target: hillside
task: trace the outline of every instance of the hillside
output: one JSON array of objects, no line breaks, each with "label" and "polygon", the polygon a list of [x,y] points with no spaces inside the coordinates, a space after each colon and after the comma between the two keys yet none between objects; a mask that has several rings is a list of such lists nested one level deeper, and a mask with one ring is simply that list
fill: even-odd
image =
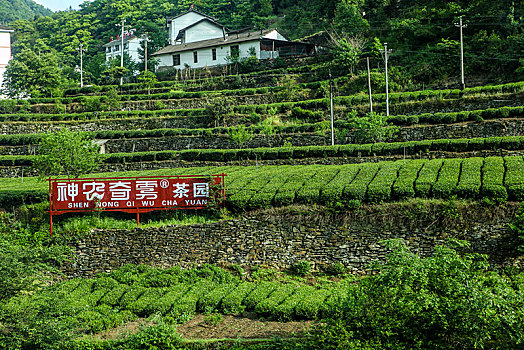
[{"label": "hillside", "polygon": [[[321,40],[331,36],[330,49],[314,56],[256,60],[249,56],[212,69],[168,69],[118,77],[120,62],[106,63],[99,47],[115,34],[115,24],[125,17],[129,25],[151,34],[150,52],[166,44],[165,18],[186,11],[192,3],[184,0],[92,0],[78,9],[15,23],[14,59],[6,77],[8,98],[0,100],[0,349],[104,350],[208,350],[307,350],[311,349],[422,350],[520,349],[524,343],[524,116],[523,11],[521,1],[423,1],[269,0],[197,1],[194,6],[235,30],[248,25],[278,27],[288,37]],[[458,29],[453,24],[461,15],[464,21],[466,86],[459,85]],[[80,87],[77,66],[79,43],[84,44],[84,85]],[[392,51],[387,72],[380,52],[386,41]],[[124,62],[130,70],[142,70],[142,62]]]},{"label": "hillside", "polygon": [[[113,349],[165,348],[170,349],[337,349],[341,342],[355,349],[427,349],[518,348],[524,340],[524,275],[522,266],[524,178],[524,82],[520,81],[455,89],[403,89],[389,94],[390,117],[383,117],[386,107],[382,72],[373,71],[372,115],[365,87],[367,75],[333,72],[335,145],[331,145],[329,97],[329,59],[315,57],[259,67],[251,72],[213,75],[195,71],[146,85],[139,83],[74,87],[63,90],[59,96],[0,100],[0,248],[4,257],[0,271],[0,339],[8,348]],[[49,236],[49,184],[36,176],[41,144],[52,135],[63,135],[60,152],[65,152],[68,138],[81,131],[87,140],[103,147],[100,164],[82,178],[148,177],[225,174],[225,208],[140,213],[140,228],[135,214],[98,210],[91,213],[72,213],[53,217],[53,236]],[[390,84],[400,86],[403,78],[394,74]]]},{"label": "hillside", "polygon": [[32,0],[0,0],[0,24],[6,25],[18,20],[32,20],[36,17],[41,16],[48,16],[52,15],[52,11],[37,3]]},{"label": "hillside", "polygon": [[[351,48],[351,56],[344,56],[347,61],[333,60],[332,71],[364,71],[365,65],[361,61],[366,56],[372,56],[372,68],[383,68],[380,50],[385,42],[393,50],[390,63],[394,68],[389,73],[397,76],[400,84],[392,89],[399,91],[425,86],[441,87],[450,84],[459,74],[459,31],[453,24],[461,15],[468,26],[464,31],[464,42],[466,85],[481,83],[523,79],[521,56],[523,50],[524,7],[521,2],[481,0],[472,4],[460,1],[404,2],[379,2],[368,0],[356,2],[315,0],[307,1],[211,1],[203,0],[194,4],[196,9],[216,18],[229,29],[276,27],[292,40],[320,33],[321,38],[333,38],[334,42],[325,39],[320,41],[321,45]],[[15,57],[24,48],[52,54],[61,73],[62,83],[66,86],[78,81],[78,73],[71,69],[80,64],[76,49],[81,41],[87,50],[84,61],[86,83],[102,84],[102,73],[106,68],[101,66],[105,58],[102,46],[118,34],[115,25],[123,18],[128,18],[128,24],[137,29],[137,34],[150,33],[149,55],[167,44],[165,19],[188,10],[192,2],[182,1],[138,0],[131,3],[111,0],[95,0],[83,4],[80,10],[58,12],[49,17],[32,19],[18,23],[15,27],[13,50]],[[127,67],[137,69],[130,62]]]}]

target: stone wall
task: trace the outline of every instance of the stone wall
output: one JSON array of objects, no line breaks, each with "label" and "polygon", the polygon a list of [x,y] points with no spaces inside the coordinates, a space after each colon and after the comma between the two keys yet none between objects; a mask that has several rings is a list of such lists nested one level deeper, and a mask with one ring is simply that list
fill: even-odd
[{"label": "stone wall", "polygon": [[358,212],[335,215],[313,209],[299,207],[276,210],[238,219],[186,226],[174,226],[129,230],[97,230],[75,245],[75,261],[62,268],[68,276],[88,276],[99,272],[110,271],[126,264],[144,264],[162,267],[178,266],[187,267],[207,263],[222,265],[232,264],[249,265],[262,265],[282,269],[302,260],[310,261],[317,270],[336,262],[342,263],[354,272],[363,272],[371,262],[384,259],[386,251],[380,241],[392,238],[403,238],[410,246],[413,251],[424,256],[431,254],[435,245],[440,244],[451,238],[465,239],[471,242],[473,252],[489,253],[494,263],[504,264],[511,256],[514,238],[507,228],[507,224],[517,210],[517,205],[507,204],[501,207],[489,208],[471,204],[466,208],[458,208],[459,218],[451,218],[445,215],[444,204],[419,205],[415,203],[406,205],[391,205]]},{"label": "stone wall", "polygon": [[[514,136],[524,135],[524,119],[502,119],[498,120],[490,120],[479,123],[474,122],[446,125],[423,125],[401,128],[399,134],[392,141],[413,141],[433,139]],[[104,142],[105,153],[134,152],[172,150],[197,149],[228,149],[239,148],[239,145],[233,142],[228,135],[181,136],[170,136],[159,138],[111,139]],[[278,134],[267,137],[263,135],[254,135],[253,139],[244,143],[243,148],[272,147],[278,147],[290,142],[292,146],[330,145],[330,136],[316,133],[307,133],[293,134]],[[0,146],[0,155],[19,155],[34,154],[36,145],[24,145],[22,146]],[[351,143],[351,136],[344,139],[338,139],[336,144],[344,144]]]},{"label": "stone wall", "polygon": [[[424,159],[447,158],[485,157],[498,156],[524,156],[524,151],[488,150],[483,151],[475,151],[459,153],[453,152],[437,152],[431,151],[426,153],[384,156],[356,157],[325,157],[293,159],[279,159],[269,160],[245,159],[229,162],[207,161],[186,161],[178,159],[162,161],[154,161],[134,162],[107,164],[101,164],[97,171],[102,172],[125,171],[135,171],[161,169],[213,166],[219,167],[224,166],[254,166],[277,165],[309,165],[313,164],[326,165],[333,165],[352,164],[368,162],[394,161],[405,159]],[[14,178],[19,177],[37,176],[37,171],[27,166],[0,166],[0,178],[10,177]]]},{"label": "stone wall", "polygon": [[188,126],[195,128],[203,128],[207,126],[202,123],[202,117],[181,116],[147,117],[119,119],[100,119],[93,121],[60,121],[38,122],[22,122],[0,123],[0,134],[24,134],[54,132],[64,127],[74,131],[85,131],[90,132],[114,130],[145,130],[169,128],[169,129],[178,128],[188,128]]}]

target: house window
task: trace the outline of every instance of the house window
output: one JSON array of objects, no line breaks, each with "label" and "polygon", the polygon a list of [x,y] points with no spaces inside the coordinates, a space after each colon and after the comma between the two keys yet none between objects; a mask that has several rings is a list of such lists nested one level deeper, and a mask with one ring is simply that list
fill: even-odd
[{"label": "house window", "polygon": [[231,46],[231,57],[234,58],[238,58],[240,53],[239,47],[238,45],[235,45]]},{"label": "house window", "polygon": [[217,60],[217,51],[214,47],[212,50],[212,59],[213,61]]},{"label": "house window", "polygon": [[196,50],[195,52],[193,52],[194,63],[198,63],[198,54]]},{"label": "house window", "polygon": [[181,64],[180,58],[180,54],[176,54],[172,56],[173,58],[173,66],[177,66]]}]

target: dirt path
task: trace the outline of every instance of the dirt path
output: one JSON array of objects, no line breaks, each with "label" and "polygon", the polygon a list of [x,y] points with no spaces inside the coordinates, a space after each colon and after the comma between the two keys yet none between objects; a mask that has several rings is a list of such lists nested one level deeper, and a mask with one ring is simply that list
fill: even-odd
[{"label": "dirt path", "polygon": [[266,321],[255,318],[249,315],[244,317],[238,316],[223,316],[221,321],[215,325],[209,323],[209,316],[201,315],[197,315],[189,321],[177,327],[179,333],[186,339],[222,339],[226,338],[261,339],[266,339],[275,337],[279,337],[283,338],[300,336],[312,328],[315,322],[311,321],[296,322],[298,321],[286,322]]},{"label": "dirt path", "polygon": [[[247,314],[240,316],[224,315],[214,323],[212,316],[200,315],[195,315],[192,319],[185,323],[177,326],[178,333],[188,340],[227,339],[225,338],[234,339],[240,338],[245,339],[267,339],[276,337],[285,338],[302,336],[312,328],[316,323],[313,321],[299,321],[284,322],[268,321],[257,318],[255,314]],[[138,332],[141,326],[146,325],[154,325],[154,322],[148,322],[144,319],[139,319],[114,329],[99,333],[96,337],[102,339],[114,339]]]}]

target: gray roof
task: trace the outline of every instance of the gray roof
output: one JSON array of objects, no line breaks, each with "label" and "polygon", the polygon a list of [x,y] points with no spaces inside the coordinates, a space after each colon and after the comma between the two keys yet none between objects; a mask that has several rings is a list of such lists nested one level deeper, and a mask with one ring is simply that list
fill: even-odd
[{"label": "gray roof", "polygon": [[[103,47],[108,47],[117,46],[121,45],[121,38],[117,39],[115,39],[112,41],[103,45]],[[124,44],[138,37],[134,35],[132,36],[128,36],[124,37]]]},{"label": "gray roof", "polygon": [[4,25],[0,25],[0,31],[8,31],[10,32],[15,31],[13,29]]},{"label": "gray roof", "polygon": [[214,39],[205,40],[194,42],[182,44],[172,45],[167,46],[156,52],[151,55],[158,55],[175,53],[180,52],[196,50],[197,49],[213,47],[226,45],[244,42],[260,40],[263,36],[273,31],[275,29],[270,29],[260,32],[261,31],[243,33],[226,36],[225,41],[223,37]]},{"label": "gray roof", "polygon": [[190,10],[184,12],[180,14],[175,16],[169,17],[166,18],[167,21],[175,19],[180,17],[188,13],[193,12],[194,12],[201,15],[214,21],[217,21],[217,19],[208,15],[205,14],[199,11],[194,9],[190,9]]}]

